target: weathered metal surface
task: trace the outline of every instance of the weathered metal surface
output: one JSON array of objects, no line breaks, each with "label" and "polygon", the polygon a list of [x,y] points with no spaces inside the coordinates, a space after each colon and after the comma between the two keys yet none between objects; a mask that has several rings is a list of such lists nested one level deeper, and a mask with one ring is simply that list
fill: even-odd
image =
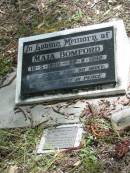
[{"label": "weathered metal surface", "polygon": [[44,132],[40,142],[38,146],[37,147],[37,152],[38,154],[50,152],[53,152],[57,150],[65,150],[71,148],[78,148],[80,146],[80,142],[82,137],[83,128],[81,124],[68,124],[66,125],[58,126],[55,128],[48,129],[44,130]]}]

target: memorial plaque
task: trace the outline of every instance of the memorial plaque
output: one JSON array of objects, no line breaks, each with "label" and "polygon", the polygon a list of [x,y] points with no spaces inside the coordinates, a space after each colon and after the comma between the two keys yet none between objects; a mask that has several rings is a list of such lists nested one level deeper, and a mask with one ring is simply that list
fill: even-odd
[{"label": "memorial plaque", "polygon": [[115,67],[114,36],[114,27],[106,27],[104,28],[87,31],[71,33],[72,34],[61,35],[53,37],[37,40],[24,42],[23,45],[22,70],[21,85],[21,95],[22,99],[34,96],[38,96],[45,93],[51,93],[51,91],[64,91],[69,89],[86,88],[90,88],[96,85],[112,84],[114,86],[116,83]]},{"label": "memorial plaque", "polygon": [[50,152],[57,150],[64,150],[70,148],[76,148],[80,146],[80,144],[82,136],[83,128],[81,124],[70,124],[72,125],[67,124],[69,125],[64,125],[56,127],[56,128],[44,130],[44,133],[41,139],[40,143],[37,148],[37,153],[41,153]]},{"label": "memorial plaque", "polygon": [[[127,78],[128,78],[129,65],[130,61],[129,56],[129,45],[128,38],[126,34],[125,27],[122,20],[110,22],[87,26],[39,35],[29,37],[21,38],[19,40],[18,57],[17,80],[16,91],[16,95],[15,104],[28,104],[33,103],[48,102],[81,98],[89,98],[109,96],[113,96],[121,94],[125,94],[128,86]],[[124,68],[121,68],[123,64]]]}]

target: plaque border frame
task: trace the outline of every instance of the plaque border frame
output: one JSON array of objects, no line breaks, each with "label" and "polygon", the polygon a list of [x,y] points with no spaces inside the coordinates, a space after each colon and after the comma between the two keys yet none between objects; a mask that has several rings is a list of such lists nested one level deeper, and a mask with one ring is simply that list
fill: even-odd
[{"label": "plaque border frame", "polygon": [[[123,35],[122,39],[123,38],[125,42],[121,45],[125,44],[127,52],[129,49],[129,44],[128,37],[127,37],[124,24],[122,20],[117,20],[119,21],[115,21],[104,23],[93,25],[80,27],[78,28],[70,29],[56,32],[44,34],[33,36],[21,38],[19,39],[18,50],[18,57],[17,74],[16,87],[16,91],[15,104],[18,105],[23,105],[43,102],[49,104],[47,103],[58,101],[63,101],[71,99],[84,98],[92,98],[99,97],[112,96],[116,95],[125,94],[127,89],[128,83],[128,77],[130,60],[129,60],[127,56],[128,63],[125,63],[125,69],[123,73],[125,72],[125,77],[127,74],[127,79],[123,76],[121,67],[121,63],[119,62],[120,58],[120,54],[119,52],[117,56],[117,51],[119,48],[119,43],[117,48],[117,39],[122,33]],[[49,38],[62,35],[66,35],[68,34],[91,30],[104,28],[107,27],[114,27],[114,35],[116,35],[114,38],[115,46],[114,50],[115,58],[115,76],[117,80],[117,86],[114,88],[105,88],[96,90],[82,91],[79,90],[79,93],[75,93],[61,94],[61,93],[54,95],[37,96],[35,97],[25,99],[21,99],[21,88],[22,68],[22,63],[23,57],[22,59],[23,51],[23,43],[26,42]],[[120,74],[117,73],[121,70]],[[128,56],[128,53],[125,54]],[[127,43],[128,40],[128,45]]]}]

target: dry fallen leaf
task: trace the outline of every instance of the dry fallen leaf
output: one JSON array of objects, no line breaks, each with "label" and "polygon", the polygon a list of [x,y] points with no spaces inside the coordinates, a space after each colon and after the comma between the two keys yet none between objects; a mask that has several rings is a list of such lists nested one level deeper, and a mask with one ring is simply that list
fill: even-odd
[{"label": "dry fallen leaf", "polygon": [[115,157],[119,159],[120,159],[125,156],[128,152],[129,151],[130,141],[128,140],[124,140],[118,143],[117,144],[115,147]]}]

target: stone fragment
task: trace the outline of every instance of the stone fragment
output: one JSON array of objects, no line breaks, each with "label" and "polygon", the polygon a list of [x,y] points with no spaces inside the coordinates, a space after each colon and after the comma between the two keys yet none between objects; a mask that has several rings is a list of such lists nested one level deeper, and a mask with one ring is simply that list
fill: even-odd
[{"label": "stone fragment", "polygon": [[23,173],[24,172],[23,169],[15,165],[14,166],[10,166],[9,170],[8,168],[8,173]]},{"label": "stone fragment", "polygon": [[128,127],[130,126],[130,108],[127,108],[123,109],[119,111],[112,114],[111,119],[112,124],[114,129],[117,130],[123,130]]},{"label": "stone fragment", "polygon": [[0,88],[7,86],[12,83],[12,82],[15,78],[16,76],[16,72],[15,71],[11,73],[6,76],[6,78],[2,83],[1,81]]},{"label": "stone fragment", "polygon": [[113,5],[114,5],[118,2],[115,0],[108,0],[108,4]]}]

